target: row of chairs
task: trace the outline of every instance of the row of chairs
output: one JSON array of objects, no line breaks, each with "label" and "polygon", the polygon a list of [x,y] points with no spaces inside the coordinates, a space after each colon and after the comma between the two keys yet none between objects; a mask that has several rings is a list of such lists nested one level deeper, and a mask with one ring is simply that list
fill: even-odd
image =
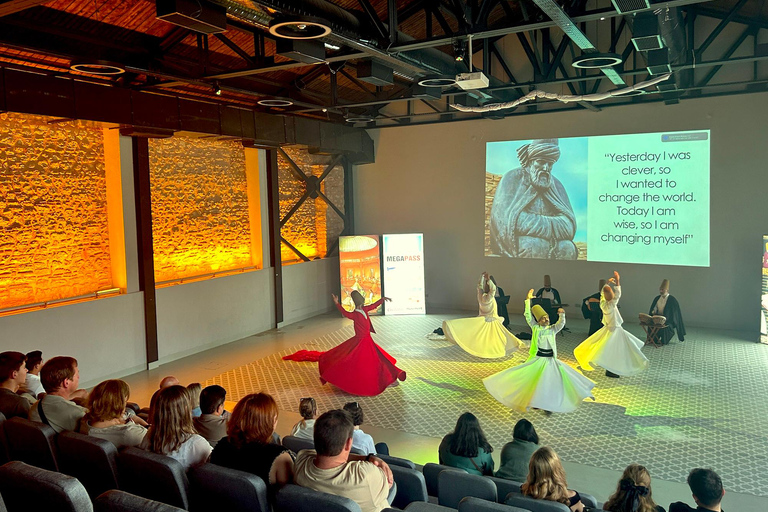
[{"label": "row of chairs", "polygon": [[[3,422],[0,417],[0,463],[4,445],[9,449],[6,458],[23,461],[34,466],[56,472],[60,471],[79,479],[93,500],[110,489],[121,489],[140,496],[187,510],[208,510],[212,507],[236,511],[270,512],[266,484],[255,475],[210,464],[205,464],[186,473],[178,462],[172,458],[135,448],[125,448],[118,453],[112,442],[72,432],[57,434],[47,425],[19,418]],[[519,495],[520,483],[498,478],[471,475],[460,469],[429,463],[420,472],[410,460],[384,455],[379,455],[391,466],[397,490],[392,506],[402,508],[430,501],[430,496],[441,506],[456,510],[464,497],[473,497],[491,502],[505,503],[511,495]],[[307,502],[314,510],[316,504],[329,496],[318,497],[315,491],[289,486],[277,494],[283,500],[299,499],[308,493]],[[313,448],[312,441],[285,436],[283,445],[294,451]],[[329,503],[329,510],[357,511],[357,505],[348,500],[346,506],[339,509],[337,503]],[[586,505],[598,506],[590,495],[581,494]],[[526,498],[529,510],[540,501]],[[546,511],[558,509],[537,507]],[[298,510],[287,506],[284,510]]]}]

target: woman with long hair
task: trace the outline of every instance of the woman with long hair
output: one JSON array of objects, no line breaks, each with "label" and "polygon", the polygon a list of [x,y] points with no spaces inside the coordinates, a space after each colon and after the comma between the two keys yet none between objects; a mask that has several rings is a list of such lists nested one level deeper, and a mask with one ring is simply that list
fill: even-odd
[{"label": "woman with long hair", "polygon": [[81,423],[80,432],[112,442],[117,449],[128,446],[138,446],[144,438],[147,432],[146,428],[137,423],[140,419],[134,415],[126,417],[126,408],[128,399],[130,395],[130,387],[125,381],[114,379],[99,383],[91,392],[89,396],[88,407],[89,411]]},{"label": "woman with long hair", "polygon": [[294,425],[290,434],[292,436],[305,439],[313,440],[315,418],[317,418],[317,405],[315,399],[311,397],[300,399],[299,409],[302,419]]},{"label": "woman with long hair", "polygon": [[532,455],[539,447],[539,438],[537,433],[531,422],[526,419],[521,419],[516,424],[513,431],[513,441],[504,445],[500,457],[501,461],[501,465],[495,476],[519,482],[523,482],[527,479],[529,462]]},{"label": "woman with long hair", "polygon": [[228,422],[227,437],[218,442],[211,456],[211,463],[251,473],[260,477],[269,487],[272,492],[293,481],[293,456],[287,448],[270,442],[278,419],[278,407],[273,397],[265,393],[249,394],[237,403]]},{"label": "woman with long hair", "polygon": [[459,417],[454,431],[444,437],[439,447],[439,460],[441,464],[464,469],[470,474],[481,475],[493,475],[494,463],[491,455],[493,448],[488,442],[477,418],[471,412],[466,412]]},{"label": "woman with long hair", "polygon": [[566,505],[574,512],[581,512],[585,509],[578,493],[567,488],[566,475],[559,458],[553,449],[545,446],[540,448],[531,456],[528,475],[526,481],[521,487],[522,494],[538,499],[558,502]]},{"label": "woman with long hair", "polygon": [[194,382],[196,383],[191,383],[187,386],[187,390],[189,394],[190,404],[193,418],[199,417],[202,413],[200,406],[200,395],[202,391],[202,387],[200,383]]},{"label": "woman with long hair", "polygon": [[630,464],[624,471],[615,491],[603,506],[604,511],[617,512],[665,512],[665,509],[655,503],[652,497],[651,486],[651,478],[648,471],[644,466],[637,464]]},{"label": "woman with long hair", "polygon": [[179,461],[186,471],[207,461],[212,450],[207,440],[198,434],[194,428],[190,405],[189,392],[184,386],[176,385],[161,389],[151,410],[151,426],[140,446],[140,448],[171,457]]}]

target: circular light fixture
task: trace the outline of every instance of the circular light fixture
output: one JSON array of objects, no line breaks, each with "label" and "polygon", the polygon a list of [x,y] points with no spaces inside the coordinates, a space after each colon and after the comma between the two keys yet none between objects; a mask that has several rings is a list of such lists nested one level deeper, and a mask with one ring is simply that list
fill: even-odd
[{"label": "circular light fixture", "polygon": [[86,74],[102,76],[110,76],[119,75],[125,73],[125,69],[118,64],[111,62],[99,60],[77,61],[73,60],[70,65],[70,69],[76,71]]},{"label": "circular light fixture", "polygon": [[418,85],[426,87],[449,87],[455,85],[457,82],[455,77],[443,76],[428,76],[418,82]]},{"label": "circular light fixture", "polygon": [[307,39],[316,39],[326,36],[332,32],[328,22],[318,18],[304,17],[283,17],[273,19],[270,23],[268,32],[277,37],[296,40]]},{"label": "circular light fixture", "polygon": [[374,118],[370,116],[362,115],[350,115],[350,116],[346,118],[346,122],[351,123],[366,123],[374,121]]},{"label": "circular light fixture", "polygon": [[293,105],[292,101],[281,99],[264,99],[257,101],[257,104],[268,107],[285,107]]},{"label": "circular light fixture", "polygon": [[588,53],[575,58],[572,62],[572,67],[583,69],[597,69],[609,67],[623,63],[621,56],[615,53]]}]

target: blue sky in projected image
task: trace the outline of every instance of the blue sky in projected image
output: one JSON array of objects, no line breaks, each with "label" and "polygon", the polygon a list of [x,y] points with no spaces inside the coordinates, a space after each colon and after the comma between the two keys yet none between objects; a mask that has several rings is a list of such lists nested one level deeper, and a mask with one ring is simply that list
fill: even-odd
[{"label": "blue sky in projected image", "polygon": [[[577,227],[574,242],[587,242],[587,215],[588,137],[576,137],[559,139],[559,146],[561,153],[560,159],[553,166],[553,176],[560,180],[567,192],[576,217]],[[516,151],[521,146],[531,141],[517,141],[491,142],[486,144],[486,172],[501,175],[520,166]]]}]

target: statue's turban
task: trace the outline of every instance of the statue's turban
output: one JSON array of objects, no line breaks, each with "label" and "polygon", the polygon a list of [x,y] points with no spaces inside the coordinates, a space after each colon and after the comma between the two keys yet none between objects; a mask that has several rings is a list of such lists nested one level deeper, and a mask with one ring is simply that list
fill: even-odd
[{"label": "statue's turban", "polygon": [[539,159],[546,160],[554,163],[560,158],[560,152],[558,144],[558,139],[537,139],[528,144],[522,145],[517,151],[518,157],[520,162],[523,167],[527,167],[532,160]]}]

